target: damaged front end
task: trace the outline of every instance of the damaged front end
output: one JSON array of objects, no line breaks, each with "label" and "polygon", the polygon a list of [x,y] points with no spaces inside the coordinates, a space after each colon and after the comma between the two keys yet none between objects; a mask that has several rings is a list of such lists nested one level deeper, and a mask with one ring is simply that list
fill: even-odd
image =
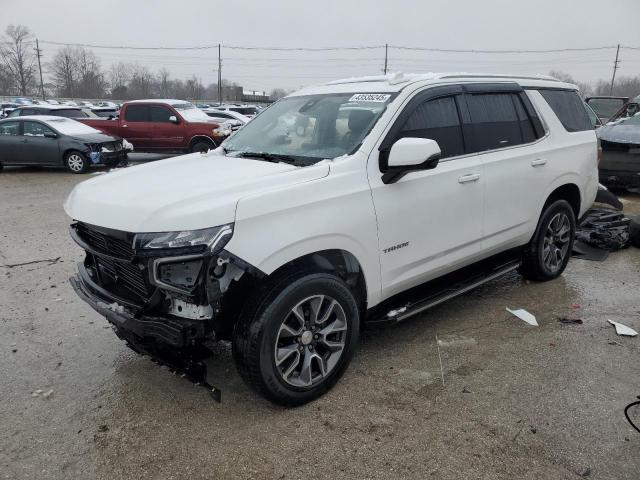
[{"label": "damaged front end", "polygon": [[216,340],[222,332],[228,332],[229,326],[222,314],[225,293],[234,282],[238,282],[249,270],[254,275],[260,275],[257,270],[223,249],[233,233],[233,224],[202,230],[137,234],[98,227],[81,222],[71,224],[71,236],[86,252],[85,260],[78,265],[79,272],[69,280],[77,294],[110,322],[120,337],[124,339],[137,351],[174,358],[191,356],[200,351],[206,342]]}]

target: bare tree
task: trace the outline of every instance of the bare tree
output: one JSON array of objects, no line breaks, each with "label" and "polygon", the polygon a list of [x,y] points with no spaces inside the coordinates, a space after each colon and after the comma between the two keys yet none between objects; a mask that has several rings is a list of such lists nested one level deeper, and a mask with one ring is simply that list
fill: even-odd
[{"label": "bare tree", "polygon": [[16,93],[15,86],[13,79],[8,69],[4,65],[0,63],[0,95],[12,95]]},{"label": "bare tree", "polygon": [[35,61],[33,37],[28,28],[21,25],[15,26],[10,24],[6,29],[6,36],[0,44],[0,56],[5,67],[13,79],[14,83],[18,88],[19,94],[24,96],[28,94],[34,85],[36,68]]},{"label": "bare tree", "polygon": [[271,100],[277,100],[287,95],[287,91],[281,88],[275,88],[271,90],[270,95],[269,95]]},{"label": "bare tree", "polygon": [[158,94],[160,98],[167,98],[171,97],[172,83],[170,79],[170,72],[166,68],[162,68],[158,73],[157,77],[158,89]]},{"label": "bare tree", "polygon": [[573,84],[579,87],[580,92],[583,96],[587,96],[592,94],[594,90],[593,85],[590,83],[577,80],[567,73],[560,71],[552,70],[549,75],[558,79],[564,82]]},{"label": "bare tree", "polygon": [[133,65],[122,62],[119,62],[111,65],[108,75],[111,89],[111,94],[112,98],[123,99],[128,99],[128,90],[127,86],[132,77]]},{"label": "bare tree", "polygon": [[128,90],[130,98],[135,98],[139,99],[144,98],[150,98],[153,96],[154,82],[154,77],[147,67],[139,65],[136,65],[128,85]]},{"label": "bare tree", "polygon": [[88,98],[100,98],[104,96],[106,87],[106,83],[105,76],[101,69],[100,62],[92,51],[82,48],[78,48],[76,52],[79,77],[78,88],[78,96]]},{"label": "bare tree", "polygon": [[[640,76],[630,77],[622,77],[616,78],[612,94],[615,96],[623,96],[631,98],[634,98],[640,94]],[[610,93],[610,81],[601,80],[596,84],[595,93],[597,95],[601,95],[608,96]]]},{"label": "bare tree", "polygon": [[49,65],[49,69],[55,88],[57,96],[64,97],[74,97],[76,93],[77,73],[77,60],[74,49],[68,46],[58,50],[52,61]]}]

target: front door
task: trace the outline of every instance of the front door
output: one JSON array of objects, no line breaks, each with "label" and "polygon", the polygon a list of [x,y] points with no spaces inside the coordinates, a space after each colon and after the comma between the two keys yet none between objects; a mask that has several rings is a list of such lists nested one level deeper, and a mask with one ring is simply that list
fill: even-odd
[{"label": "front door", "polygon": [[59,155],[58,140],[54,131],[42,123],[35,121],[24,121],[21,140],[20,155],[25,164],[42,165],[57,165],[61,164],[61,159]]},{"label": "front door", "polygon": [[[166,150],[178,150],[184,147],[184,134],[185,126],[184,121],[180,119],[178,115],[164,105],[152,105],[150,108],[150,120],[152,124],[152,139],[154,148]],[[170,117],[175,117],[176,121],[171,121]]]},{"label": "front door", "polygon": [[[382,284],[382,297],[386,298],[474,261],[481,252],[484,187],[483,168],[479,156],[466,154],[462,131],[460,93],[460,87],[450,86],[429,89],[418,93],[407,105],[380,146],[380,161],[376,162],[374,153],[368,164],[369,177],[378,223],[379,249]],[[394,184],[384,184],[380,178],[385,167],[385,155],[396,140],[403,137],[416,137],[433,139],[439,143],[442,153],[440,162],[435,169],[408,173]]]}]

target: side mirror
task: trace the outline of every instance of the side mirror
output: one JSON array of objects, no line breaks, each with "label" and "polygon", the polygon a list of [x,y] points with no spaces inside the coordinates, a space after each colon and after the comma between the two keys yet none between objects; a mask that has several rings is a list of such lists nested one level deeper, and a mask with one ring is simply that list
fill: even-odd
[{"label": "side mirror", "polygon": [[169,121],[173,123],[178,123],[178,120],[176,116],[173,115],[169,117]]},{"label": "side mirror", "polygon": [[57,134],[56,134],[52,132],[45,132],[44,135],[44,137],[49,138],[57,138]]},{"label": "side mirror", "polygon": [[388,159],[388,167],[382,178],[383,183],[387,184],[394,183],[411,171],[426,170],[435,168],[439,161],[441,154],[440,147],[436,141],[431,139],[404,137],[398,140],[393,144],[389,152]]}]

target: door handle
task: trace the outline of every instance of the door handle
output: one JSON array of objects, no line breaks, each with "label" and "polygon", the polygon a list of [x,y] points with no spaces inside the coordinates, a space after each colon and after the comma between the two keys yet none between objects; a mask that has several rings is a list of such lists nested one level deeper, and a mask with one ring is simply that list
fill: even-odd
[{"label": "door handle", "polygon": [[465,183],[474,182],[478,180],[479,180],[480,176],[479,174],[467,174],[458,178],[458,182],[462,184]]},{"label": "door handle", "polygon": [[122,127],[125,128],[129,126],[127,124],[123,124]]},{"label": "door handle", "polygon": [[531,161],[531,166],[535,167],[544,165],[548,162],[547,161],[546,159],[536,159]]}]

